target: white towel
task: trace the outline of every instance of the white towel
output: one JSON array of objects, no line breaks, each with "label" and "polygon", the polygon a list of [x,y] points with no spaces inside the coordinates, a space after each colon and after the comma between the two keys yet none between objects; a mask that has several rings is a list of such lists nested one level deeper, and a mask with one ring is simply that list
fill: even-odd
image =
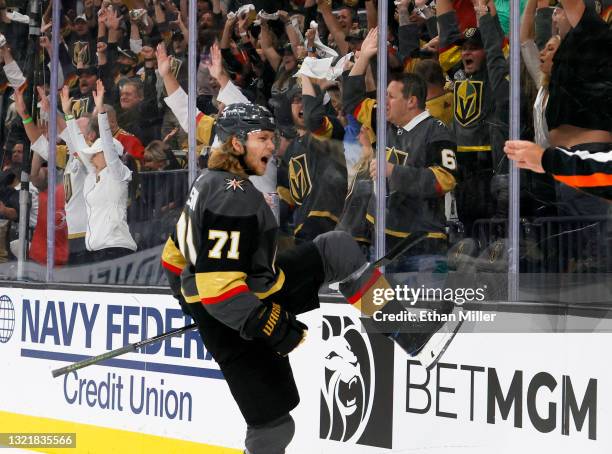
[{"label": "white towel", "polygon": [[318,31],[318,25],[315,21],[311,21],[310,28],[315,28],[316,32],[314,40],[314,46],[325,56],[337,57],[339,54],[334,50],[327,46],[323,44],[319,36]]},{"label": "white towel", "polygon": [[303,75],[317,79],[335,80],[342,74],[345,63],[352,56],[351,52],[338,60],[338,61],[334,66],[333,63],[334,57],[319,59],[311,57],[306,57],[299,70],[295,75]]}]

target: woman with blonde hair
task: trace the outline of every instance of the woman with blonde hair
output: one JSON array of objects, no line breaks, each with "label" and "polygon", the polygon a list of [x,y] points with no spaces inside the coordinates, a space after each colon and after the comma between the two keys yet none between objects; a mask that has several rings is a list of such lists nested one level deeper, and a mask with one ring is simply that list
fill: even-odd
[{"label": "woman with blonde hair", "polygon": [[524,11],[521,26],[520,38],[521,40],[521,54],[526,67],[536,86],[538,91],[533,107],[534,129],[534,141],[545,148],[550,145],[548,128],[545,115],[548,98],[548,85],[552,70],[553,58],[561,42],[561,35],[553,35],[546,43],[543,49],[539,50],[534,40],[535,34],[535,29],[534,25],[537,6],[537,0],[529,0]]},{"label": "woman with blonde hair", "polygon": [[66,115],[67,126],[71,141],[75,146],[77,152],[87,171],[87,175],[84,182],[83,190],[87,212],[87,228],[85,238],[85,244],[92,262],[110,260],[132,253],[138,248],[130,233],[127,221],[128,186],[133,174],[122,162],[123,146],[112,136],[104,104],[104,84],[99,80],[93,95],[98,117],[99,137],[92,145],[88,146],[71,113],[70,106],[71,102],[67,87],[63,88],[61,95],[62,107]]}]

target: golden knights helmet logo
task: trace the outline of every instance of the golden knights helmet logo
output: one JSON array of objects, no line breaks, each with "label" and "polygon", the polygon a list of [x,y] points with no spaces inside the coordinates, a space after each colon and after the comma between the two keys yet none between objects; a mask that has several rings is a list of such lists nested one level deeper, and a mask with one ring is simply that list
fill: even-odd
[{"label": "golden knights helmet logo", "polygon": [[310,193],[312,189],[312,183],[309,174],[307,159],[306,154],[302,154],[295,157],[291,158],[288,165],[289,169],[289,179],[291,196],[297,205],[302,205],[303,201]]},{"label": "golden knights helmet logo", "polygon": [[175,78],[179,78],[178,77],[183,61],[173,56],[171,56],[170,61],[170,70],[172,74],[173,74]]},{"label": "golden knights helmet logo", "polygon": [[77,67],[80,60],[85,66],[90,66],[90,58],[89,43],[86,41],[76,41],[73,46],[73,50],[72,61],[74,66]]},{"label": "golden knights helmet logo", "polygon": [[455,118],[459,124],[465,127],[472,123],[480,117],[482,109],[483,87],[483,81],[478,81],[464,80],[455,82],[454,89]]},{"label": "golden knights helmet logo", "polygon": [[72,110],[72,115],[76,118],[80,118],[84,113],[88,112],[89,108],[89,98],[83,98],[77,99],[72,101],[71,112]]},{"label": "golden knights helmet logo", "polygon": [[408,162],[409,153],[398,149],[394,147],[388,148],[387,146],[386,151],[386,161],[392,164],[396,165],[407,166]]}]

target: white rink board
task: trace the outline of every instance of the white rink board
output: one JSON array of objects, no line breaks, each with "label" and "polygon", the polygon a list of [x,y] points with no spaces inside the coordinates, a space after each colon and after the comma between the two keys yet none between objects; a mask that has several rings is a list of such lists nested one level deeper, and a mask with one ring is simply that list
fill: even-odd
[{"label": "white rink board", "polygon": [[[299,316],[310,327],[307,341],[290,357],[302,401],[293,414],[298,428],[288,454],[334,453],[429,452],[503,453],[508,452],[611,452],[612,398],[612,367],[604,360],[612,334],[458,334],[441,362],[428,376],[420,366],[409,364],[408,357],[379,336],[360,334],[356,311],[345,304],[324,304],[321,310]],[[190,339],[178,338],[163,342],[153,354],[134,353],[123,356],[112,366],[91,366],[62,378],[53,379],[50,371],[80,358],[76,355],[91,356],[142,339],[142,314],[147,315],[148,337],[157,334],[157,324],[165,331],[191,322],[184,319],[177,303],[170,296],[19,289],[3,289],[0,294],[8,296],[14,308],[15,324],[11,337],[0,345],[3,366],[0,412],[56,419],[242,450],[245,425],[214,360],[207,356],[195,330]],[[554,316],[514,314],[544,327]],[[511,390],[507,418],[502,418],[500,408]],[[106,396],[104,383],[110,383],[110,400]],[[101,386],[103,403],[97,396]],[[144,385],[145,405],[141,406]],[[147,415],[146,402],[151,404]]]}]

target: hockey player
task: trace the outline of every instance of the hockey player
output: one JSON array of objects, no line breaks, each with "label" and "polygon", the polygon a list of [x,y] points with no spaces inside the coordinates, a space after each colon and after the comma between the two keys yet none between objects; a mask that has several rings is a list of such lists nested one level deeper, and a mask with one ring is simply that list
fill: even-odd
[{"label": "hockey player", "polygon": [[[456,184],[455,175],[457,168],[454,139],[444,124],[430,115],[425,109],[427,89],[425,81],[415,74],[405,74],[389,83],[387,89],[387,164],[384,170],[389,182],[389,193],[387,203],[386,231],[387,243],[391,248],[402,238],[419,231],[428,231],[428,240],[419,247],[418,255],[429,255],[446,256],[447,248],[445,229],[444,197]],[[354,115],[357,120],[372,130],[376,128],[375,100],[366,97],[364,74],[370,60],[377,52],[377,32],[375,28],[368,35],[362,45],[360,55],[344,83],[343,91],[345,108]],[[367,217],[369,222],[374,223],[372,202]],[[372,177],[376,175],[375,161],[371,161],[370,168]],[[405,269],[402,271],[413,271],[416,269]],[[422,266],[414,266],[418,271]]]},{"label": "hockey player", "polygon": [[[374,310],[366,303],[374,288],[387,283],[376,268],[367,264],[355,241],[343,232],[329,232],[276,256],[277,223],[261,192],[257,191],[248,179],[249,174],[262,175],[273,152],[274,120],[270,113],[259,105],[235,104],[225,109],[216,123],[223,145],[212,150],[208,166],[195,181],[173,237],[167,242],[162,259],[172,288],[197,323],[204,343],[218,363],[228,385],[247,423],[246,447],[249,454],[283,454],[294,433],[294,423],[289,413],[300,401],[287,355],[305,339],[307,327],[296,319],[296,315],[319,307],[318,290],[324,282],[342,281],[340,287],[352,304],[368,315]],[[427,347],[441,324],[433,323],[423,327],[426,332],[394,335],[401,347],[413,354],[426,351],[430,362],[437,357]]]},{"label": "hockey player", "polygon": [[518,167],[540,173],[549,173],[556,180],[604,199],[612,200],[612,144],[593,143],[569,149],[564,147],[550,147],[546,149],[532,142],[519,140],[506,141],[505,151],[509,158],[517,162]]}]

